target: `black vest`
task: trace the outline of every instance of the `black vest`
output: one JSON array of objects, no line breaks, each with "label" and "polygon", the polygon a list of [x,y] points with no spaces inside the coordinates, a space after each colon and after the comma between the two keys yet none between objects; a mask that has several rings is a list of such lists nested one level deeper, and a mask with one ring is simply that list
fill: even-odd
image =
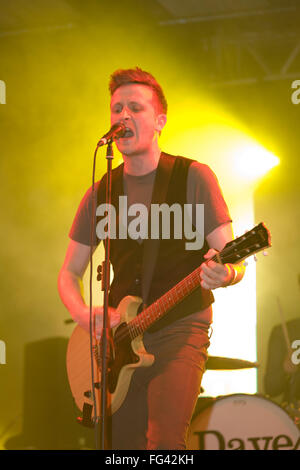
[{"label": "black vest", "polygon": [[[124,296],[131,295],[142,297],[143,265],[143,253],[145,242],[139,243],[128,236],[126,239],[118,239],[119,227],[118,215],[119,197],[124,195],[123,178],[123,163],[112,171],[112,197],[111,202],[117,211],[116,239],[111,239],[111,261],[114,272],[114,276],[109,295],[109,305],[116,308]],[[182,239],[175,239],[172,235],[172,229],[170,239],[162,239],[160,234],[160,241],[157,259],[147,300],[147,306],[152,303],[195,269],[204,261],[203,255],[209,250],[206,240],[201,250],[186,250],[185,243],[192,240],[186,240],[182,226]],[[200,287],[196,290],[163,318],[150,327],[149,332],[157,330],[179,318],[204,309],[214,301],[213,293]],[[166,203],[170,206],[176,203],[182,207],[182,215],[184,211],[183,207],[186,202],[188,169],[193,160],[182,157],[167,156],[175,160],[166,195],[166,200],[159,203]],[[98,204],[105,202],[106,182],[106,174],[99,183],[98,198]],[[158,172],[161,171],[158,163],[152,197],[152,201],[156,200],[157,189],[156,185]],[[149,237],[151,224],[149,214]],[[165,158],[162,152],[160,159]]]}]

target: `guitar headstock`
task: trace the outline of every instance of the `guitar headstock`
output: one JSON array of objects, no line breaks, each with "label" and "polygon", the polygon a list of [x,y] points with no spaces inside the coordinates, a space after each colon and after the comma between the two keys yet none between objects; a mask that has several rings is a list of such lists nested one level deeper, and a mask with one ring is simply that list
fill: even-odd
[{"label": "guitar headstock", "polygon": [[227,243],[225,247],[219,254],[220,257],[223,264],[228,263],[238,263],[248,257],[266,248],[271,246],[271,235],[269,231],[264,224],[265,223],[260,223],[252,229],[241,236]]}]

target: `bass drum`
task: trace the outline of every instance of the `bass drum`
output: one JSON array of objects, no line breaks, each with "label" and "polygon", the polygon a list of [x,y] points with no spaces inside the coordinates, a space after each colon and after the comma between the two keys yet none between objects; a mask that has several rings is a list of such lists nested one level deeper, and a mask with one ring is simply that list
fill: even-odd
[{"label": "bass drum", "polygon": [[197,415],[197,407],[190,426],[187,442],[187,449],[194,450],[300,450],[300,431],[288,414],[279,406],[263,396],[243,394],[235,394],[211,399]]}]

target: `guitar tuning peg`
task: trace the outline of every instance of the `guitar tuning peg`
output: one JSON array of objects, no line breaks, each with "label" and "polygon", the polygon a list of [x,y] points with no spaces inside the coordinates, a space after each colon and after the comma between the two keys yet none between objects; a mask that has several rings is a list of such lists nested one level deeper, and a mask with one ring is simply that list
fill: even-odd
[{"label": "guitar tuning peg", "polygon": [[268,251],[264,250],[263,251],[263,256],[268,256]]}]

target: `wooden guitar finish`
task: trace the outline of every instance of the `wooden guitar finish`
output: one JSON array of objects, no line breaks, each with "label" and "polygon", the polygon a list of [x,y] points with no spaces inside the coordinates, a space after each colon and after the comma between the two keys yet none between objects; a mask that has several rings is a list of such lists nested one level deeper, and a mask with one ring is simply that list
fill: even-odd
[{"label": "wooden guitar finish", "polygon": [[[143,345],[142,336],[138,336],[133,339],[131,339],[128,323],[136,317],[138,309],[142,302],[139,297],[127,296],[120,303],[117,310],[120,315],[121,320],[119,325],[111,330],[114,340],[114,345],[113,358],[109,361],[108,368],[108,387],[111,410],[113,414],[122,404],[127,394],[133,372],[139,367],[146,367],[152,365],[154,361],[154,356],[147,353]],[[69,341],[67,353],[67,370],[69,381],[75,402],[81,411],[85,402],[93,406],[93,401],[91,391],[91,382],[92,384],[90,363],[91,359],[90,354],[90,340],[89,333],[78,325],[75,328]],[[98,410],[101,398],[100,392],[101,374],[100,343],[94,346],[94,369],[96,373],[95,381],[96,385],[98,405]]]}]

